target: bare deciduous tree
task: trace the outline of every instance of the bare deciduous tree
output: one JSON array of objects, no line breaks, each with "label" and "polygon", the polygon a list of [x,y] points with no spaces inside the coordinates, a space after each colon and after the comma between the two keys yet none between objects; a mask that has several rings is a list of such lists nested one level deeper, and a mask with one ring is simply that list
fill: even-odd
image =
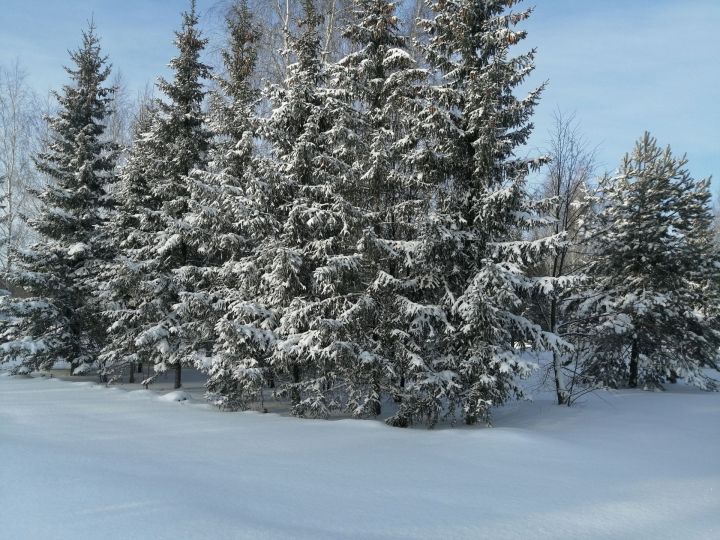
[{"label": "bare deciduous tree", "polygon": [[[592,210],[591,193],[591,183],[595,168],[595,151],[589,147],[573,114],[567,115],[559,111],[555,115],[547,154],[551,159],[546,176],[540,188],[540,195],[551,201],[550,212],[553,218],[552,233],[565,236],[566,243],[553,253],[546,262],[545,275],[555,278],[561,278],[575,275],[583,262],[583,258],[577,249],[582,219]],[[558,404],[565,405],[570,404],[574,377],[571,369],[570,378],[566,377],[566,372],[568,361],[559,354],[554,352],[552,367]],[[550,295],[550,302],[543,310],[543,316],[546,322],[547,330],[562,336],[565,323],[561,289]]]},{"label": "bare deciduous tree", "polygon": [[41,129],[39,100],[27,83],[27,76],[19,61],[7,68],[0,66],[0,267],[3,272],[9,272],[13,266],[13,251],[27,243],[30,234],[23,217],[33,214],[34,202],[33,189],[39,186],[41,179],[32,162],[32,157],[36,149]]},{"label": "bare deciduous tree", "polygon": [[125,149],[131,143],[131,124],[135,105],[130,98],[126,82],[120,71],[116,71],[114,75],[111,83],[115,90],[112,98],[111,113],[107,120],[106,137],[121,149]]},{"label": "bare deciduous tree", "polygon": [[[288,64],[293,61],[290,54],[290,40],[295,33],[301,5],[300,0],[249,0],[248,3],[258,24],[262,27],[261,40],[258,49],[258,63],[255,76],[258,83],[265,81],[277,84],[282,84]],[[343,36],[347,25],[353,20],[354,0],[314,0],[316,12],[323,17],[321,40],[321,59],[326,62],[335,61],[351,52],[351,45]],[[417,23],[418,19],[427,18],[431,14],[428,0],[398,0],[397,5],[403,28],[412,41],[422,41],[422,32]],[[213,9],[218,13],[222,13],[230,7],[232,0],[218,0]]]}]

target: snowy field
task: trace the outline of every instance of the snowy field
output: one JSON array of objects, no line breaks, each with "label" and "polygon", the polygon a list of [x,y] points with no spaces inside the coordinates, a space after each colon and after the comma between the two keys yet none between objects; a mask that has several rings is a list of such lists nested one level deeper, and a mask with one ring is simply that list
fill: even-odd
[{"label": "snowy field", "polygon": [[262,539],[455,539],[720,539],[720,394],[701,393],[678,385],[661,394],[631,391],[590,395],[578,408],[559,408],[547,400],[515,404],[496,411],[494,429],[393,429],[375,421],[304,421],[272,414],[219,412],[204,403],[161,400],[154,391],[108,388],[89,382],[72,383],[54,379],[11,377],[3,372],[0,376],[0,538],[11,540]]}]

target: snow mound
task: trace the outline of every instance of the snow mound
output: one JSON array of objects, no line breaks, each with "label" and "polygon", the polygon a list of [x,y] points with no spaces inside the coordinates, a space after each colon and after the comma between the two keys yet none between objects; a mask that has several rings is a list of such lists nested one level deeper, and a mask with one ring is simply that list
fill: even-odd
[{"label": "snow mound", "polygon": [[191,401],[192,399],[191,395],[187,392],[177,390],[163,395],[157,398],[158,401],[169,402],[176,402]]}]

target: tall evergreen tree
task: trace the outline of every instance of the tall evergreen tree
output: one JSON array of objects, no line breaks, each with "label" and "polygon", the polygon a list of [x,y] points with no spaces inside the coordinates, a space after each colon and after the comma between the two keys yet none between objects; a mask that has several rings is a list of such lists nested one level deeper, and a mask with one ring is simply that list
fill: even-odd
[{"label": "tall evergreen tree", "polygon": [[83,35],[82,45],[70,55],[73,65],[66,69],[71,82],[55,95],[59,105],[57,114],[48,119],[50,136],[45,149],[36,157],[36,165],[50,180],[39,196],[41,207],[39,215],[29,223],[39,238],[37,243],[17,254],[18,268],[8,279],[26,291],[29,297],[6,299],[10,320],[5,322],[3,358],[19,361],[23,370],[47,369],[60,359],[69,362],[73,373],[81,373],[95,366],[98,352],[103,342],[103,320],[88,284],[99,270],[107,248],[97,231],[107,218],[111,204],[107,188],[112,179],[117,151],[104,137],[105,123],[109,114],[114,89],[104,84],[111,72],[106,58],[102,54],[95,28],[92,22]]},{"label": "tall evergreen tree", "polygon": [[194,361],[194,352],[183,334],[175,307],[187,284],[184,274],[185,268],[197,265],[204,257],[193,241],[192,230],[193,224],[189,219],[193,184],[191,172],[204,168],[209,144],[209,134],[204,124],[203,102],[205,94],[203,80],[209,76],[210,70],[199,58],[207,42],[199,32],[195,1],[193,0],[189,11],[183,13],[182,29],[176,33],[175,45],[180,53],[169,64],[175,75],[172,81],[161,79],[157,86],[166,99],[156,99],[150,129],[141,135],[130,155],[123,175],[128,185],[122,192],[129,195],[135,182],[141,196],[130,204],[137,205],[136,223],[125,231],[128,241],[123,254],[128,270],[136,275],[139,280],[134,287],[132,300],[119,305],[112,328],[127,336],[126,330],[120,328],[120,321],[132,319],[137,331],[133,347],[129,348],[114,339],[109,343],[107,352],[119,357],[142,353],[154,363],[156,374],[171,369],[175,370],[175,387],[181,387],[181,367]]},{"label": "tall evergreen tree", "polygon": [[340,187],[348,166],[335,142],[352,113],[351,105],[327,92],[325,70],[320,60],[319,18],[312,0],[305,0],[297,37],[291,40],[295,62],[290,66],[284,84],[272,87],[267,95],[273,108],[269,118],[263,122],[261,132],[273,153],[266,163],[267,197],[271,204],[264,219],[272,231],[261,239],[243,266],[251,270],[257,285],[253,301],[238,301],[230,306],[231,316],[225,319],[226,329],[239,334],[224,340],[228,351],[249,341],[255,353],[236,370],[241,388],[260,372],[273,381],[279,394],[289,396],[294,415],[326,416],[332,410],[343,406],[344,393],[340,366],[361,352],[346,337],[342,314],[349,305],[348,297],[358,282],[353,276],[357,271],[360,212],[342,196]]},{"label": "tall evergreen tree", "polygon": [[118,203],[104,227],[104,235],[115,245],[114,258],[104,265],[95,285],[98,296],[103,305],[107,318],[111,324],[108,330],[108,338],[100,357],[103,374],[110,379],[121,376],[122,370],[129,368],[130,379],[134,380],[134,365],[149,361],[150,357],[134,344],[136,337],[143,324],[142,313],[136,309],[144,300],[136,287],[143,277],[143,267],[130,259],[128,253],[141,248],[154,230],[152,216],[160,209],[161,201],[150,192],[149,179],[154,177],[151,171],[155,163],[156,150],[153,139],[148,135],[153,125],[157,111],[152,101],[142,104],[133,123],[132,131],[133,145],[121,169],[117,183],[113,187],[112,196]]},{"label": "tall evergreen tree", "polygon": [[605,178],[602,183],[602,210],[588,232],[592,247],[591,282],[580,310],[591,320],[581,333],[593,336],[594,354],[587,367],[587,374],[603,384],[654,387],[681,377],[702,388],[712,388],[712,382],[703,374],[703,368],[716,367],[720,336],[718,324],[718,296],[720,280],[720,263],[717,248],[712,241],[712,210],[710,204],[709,180],[695,181],[686,169],[687,159],[673,156],[669,147],[662,150],[654,139],[646,132],[637,143],[632,153],[625,156],[618,175]]},{"label": "tall evergreen tree", "polygon": [[199,252],[204,255],[204,266],[187,267],[183,273],[188,286],[177,309],[182,321],[184,335],[195,342],[189,346],[196,352],[196,365],[209,373],[207,388],[215,403],[226,408],[242,408],[265,384],[264,372],[256,367],[255,356],[265,354],[268,344],[265,332],[256,335],[243,319],[244,307],[255,293],[251,273],[246,272],[244,263],[250,256],[259,239],[272,230],[266,217],[269,204],[267,185],[264,181],[260,158],[256,155],[255,144],[259,93],[252,84],[260,34],[245,0],[240,0],[232,5],[227,15],[228,44],[221,52],[225,72],[216,78],[217,89],[210,97],[209,129],[213,134],[207,170],[195,172],[192,190],[190,220],[194,226],[190,232]]},{"label": "tall evergreen tree", "polygon": [[333,77],[331,84],[353,102],[357,114],[341,143],[351,164],[345,195],[363,210],[364,218],[361,243],[362,291],[354,302],[352,325],[354,340],[362,345],[363,354],[347,366],[346,374],[351,412],[357,416],[380,414],[382,397],[394,389],[391,380],[403,374],[397,368],[412,361],[413,353],[401,307],[412,284],[407,278],[412,272],[405,266],[412,264],[420,217],[428,210],[432,191],[432,178],[424,172],[432,169],[422,131],[427,110],[423,94],[427,73],[418,67],[409,52],[407,40],[399,33],[395,3],[387,0],[356,0],[353,15],[345,34],[355,51],[339,61],[332,71]]},{"label": "tall evergreen tree", "polygon": [[[413,347],[410,361],[399,367],[404,375],[394,392],[402,399],[399,410],[388,422],[401,426],[420,418],[432,424],[440,418],[461,416],[468,425],[489,418],[489,409],[520,392],[514,378],[528,373],[530,366],[524,356],[526,347],[533,349],[553,347],[558,341],[527,317],[524,298],[542,282],[527,275],[526,268],[544,250],[553,248],[556,238],[525,241],[523,231],[543,220],[525,192],[525,175],[542,161],[517,158],[516,149],[526,143],[532,128],[530,119],[542,88],[519,100],[513,93],[533,70],[534,51],[511,58],[509,49],[527,35],[515,27],[530,16],[530,10],[511,12],[515,0],[438,0],[432,5],[436,18],[423,24],[431,37],[426,49],[428,61],[442,79],[434,89],[437,112],[426,121],[437,122],[436,148],[442,159],[437,168],[443,176],[418,240],[414,264],[413,289],[402,302]],[[545,286],[552,286],[552,280],[544,279]]]}]

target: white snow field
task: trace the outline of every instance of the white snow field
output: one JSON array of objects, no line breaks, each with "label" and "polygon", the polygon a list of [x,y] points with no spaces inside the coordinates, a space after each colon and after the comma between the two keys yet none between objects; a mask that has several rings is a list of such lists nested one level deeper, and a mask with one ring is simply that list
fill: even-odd
[{"label": "white snow field", "polygon": [[177,395],[162,401],[155,392],[114,389],[86,382],[74,383],[52,379],[0,376],[0,536],[3,540],[322,539],[720,539],[720,396],[676,385],[663,393],[624,391],[587,396],[585,403],[571,409],[554,406],[549,399],[511,405],[496,411],[494,428],[396,429],[375,421],[328,421],[300,420],[273,414],[223,413],[195,400],[174,401]]}]

